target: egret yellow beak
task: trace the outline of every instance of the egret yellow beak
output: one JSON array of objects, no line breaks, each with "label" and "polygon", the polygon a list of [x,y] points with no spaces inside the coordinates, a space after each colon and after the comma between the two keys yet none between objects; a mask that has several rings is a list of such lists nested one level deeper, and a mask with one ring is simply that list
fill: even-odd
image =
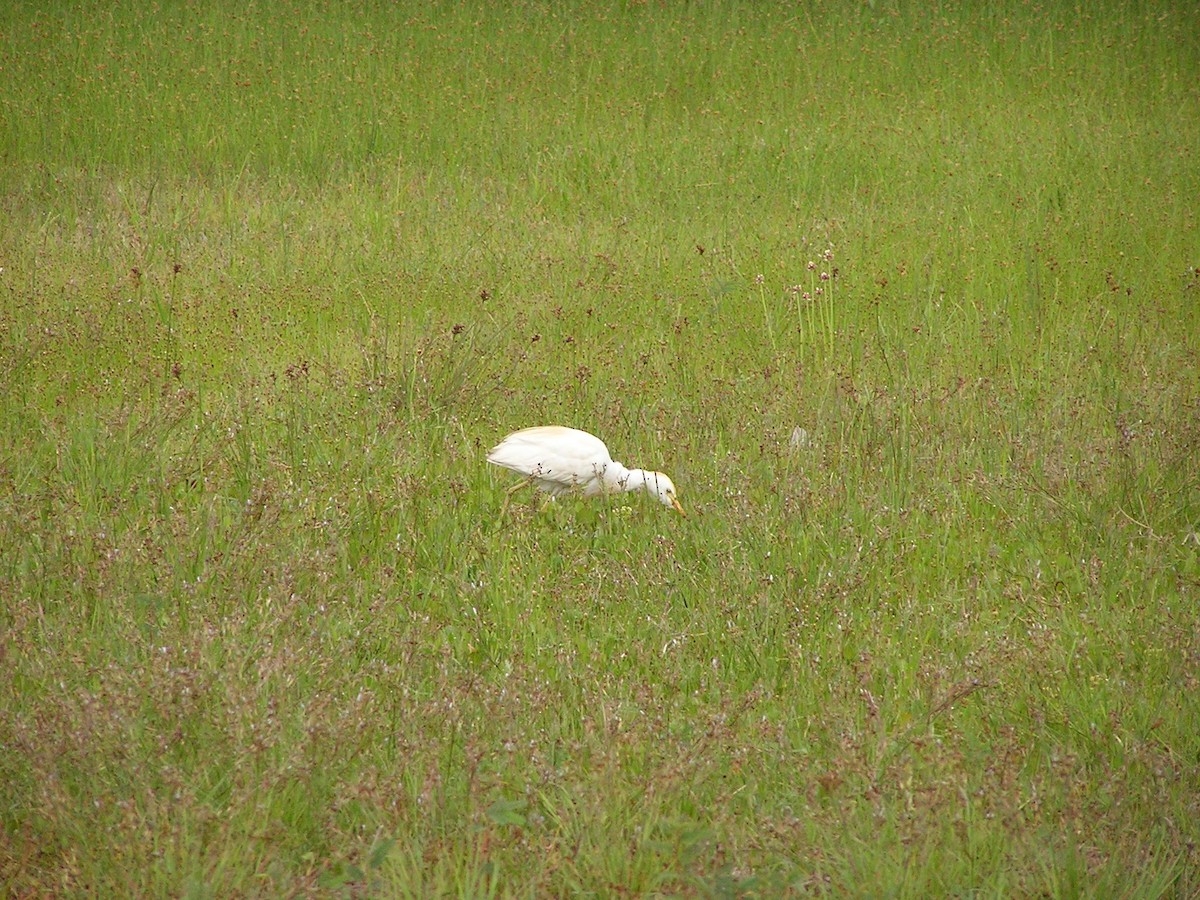
[{"label": "egret yellow beak", "polygon": [[671,500],[672,505],[680,514],[686,518],[688,516],[679,502],[676,498],[672,497]]}]

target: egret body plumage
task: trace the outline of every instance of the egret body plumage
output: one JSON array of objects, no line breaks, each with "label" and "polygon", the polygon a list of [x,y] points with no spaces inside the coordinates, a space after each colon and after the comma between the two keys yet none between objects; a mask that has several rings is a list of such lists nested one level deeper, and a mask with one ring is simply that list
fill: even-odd
[{"label": "egret body plumage", "polygon": [[506,437],[488,453],[487,462],[524,475],[526,480],[513,487],[505,501],[505,509],[512,493],[530,483],[553,496],[576,492],[587,497],[608,493],[644,491],[662,503],[684,514],[671,479],[661,472],[626,467],[612,458],[604,442],[588,432],[561,426],[538,426],[515,432]]}]

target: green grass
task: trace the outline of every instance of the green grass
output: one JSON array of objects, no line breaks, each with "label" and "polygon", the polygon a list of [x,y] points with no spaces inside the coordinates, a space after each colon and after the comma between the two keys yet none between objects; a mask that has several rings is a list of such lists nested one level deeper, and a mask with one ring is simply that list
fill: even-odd
[{"label": "green grass", "polygon": [[[14,3],[0,17],[0,887],[9,896],[573,895],[1190,897],[1200,893],[1200,231],[1200,13],[1190,4],[748,4],[293,4],[285,8],[166,2],[146,11]],[[484,465],[485,450],[511,429],[557,422],[597,432],[625,464],[659,467],[675,479],[689,519],[642,501],[521,503],[496,521],[509,479]]]}]

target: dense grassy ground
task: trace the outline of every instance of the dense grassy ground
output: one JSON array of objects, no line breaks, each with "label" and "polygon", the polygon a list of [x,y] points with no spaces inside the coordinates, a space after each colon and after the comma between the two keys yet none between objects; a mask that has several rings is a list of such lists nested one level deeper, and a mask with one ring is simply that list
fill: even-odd
[{"label": "dense grassy ground", "polygon": [[[142,12],[16,3],[0,16],[0,889],[22,895],[554,894],[1195,896],[1200,893],[1200,482],[1200,8],[1188,3],[1027,4],[710,4],[390,6],[165,4]],[[559,421],[600,433],[620,460],[670,472],[691,515],[686,521],[648,502],[524,504],[496,522],[507,478],[485,469],[485,449],[511,429]]]}]

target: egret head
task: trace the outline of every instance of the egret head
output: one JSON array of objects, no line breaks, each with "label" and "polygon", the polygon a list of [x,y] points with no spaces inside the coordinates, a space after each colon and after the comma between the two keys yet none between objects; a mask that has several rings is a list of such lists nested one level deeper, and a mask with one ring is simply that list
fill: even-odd
[{"label": "egret head", "polygon": [[668,476],[660,472],[646,472],[645,488],[648,493],[655,497],[664,505],[672,507],[682,515],[687,516],[676,496],[675,486]]}]

